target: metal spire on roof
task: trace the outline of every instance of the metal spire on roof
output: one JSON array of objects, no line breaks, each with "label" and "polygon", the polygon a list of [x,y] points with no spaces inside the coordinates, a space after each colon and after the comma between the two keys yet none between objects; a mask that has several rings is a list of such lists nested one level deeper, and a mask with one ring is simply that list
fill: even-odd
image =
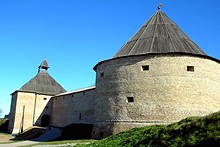
[{"label": "metal spire on roof", "polygon": [[46,58],[47,57],[45,57],[41,64],[40,64],[38,68],[38,72],[43,71],[43,70],[46,71],[49,69],[48,62],[47,64]]},{"label": "metal spire on roof", "polygon": [[160,8],[163,7],[163,4],[161,3],[159,3],[157,9],[158,7],[158,10],[162,9]]}]

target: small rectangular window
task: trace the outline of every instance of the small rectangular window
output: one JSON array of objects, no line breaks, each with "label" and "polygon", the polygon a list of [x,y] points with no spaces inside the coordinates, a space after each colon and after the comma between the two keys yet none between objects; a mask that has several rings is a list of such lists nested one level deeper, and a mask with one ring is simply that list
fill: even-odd
[{"label": "small rectangular window", "polygon": [[92,131],[92,135],[95,136],[95,131]]},{"label": "small rectangular window", "polygon": [[84,90],[83,95],[85,95],[85,91]]},{"label": "small rectangular window", "polygon": [[79,116],[79,120],[83,119],[82,118],[82,114],[80,112]]},{"label": "small rectangular window", "polygon": [[195,72],[194,71],[194,66],[187,66],[187,71]]},{"label": "small rectangular window", "polygon": [[144,65],[143,67],[142,65],[142,70],[145,71],[149,70],[149,65]]},{"label": "small rectangular window", "polygon": [[134,97],[127,97],[127,102],[134,102]]},{"label": "small rectangular window", "polygon": [[100,77],[104,77],[104,72],[102,72],[101,74],[100,72]]},{"label": "small rectangular window", "polygon": [[47,98],[44,98],[44,100],[47,100]]}]

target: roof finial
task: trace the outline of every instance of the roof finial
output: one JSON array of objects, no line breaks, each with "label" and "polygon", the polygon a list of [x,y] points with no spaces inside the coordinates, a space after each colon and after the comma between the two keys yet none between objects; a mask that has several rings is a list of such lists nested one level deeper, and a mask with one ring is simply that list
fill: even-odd
[{"label": "roof finial", "polygon": [[158,6],[158,10],[162,9],[160,8],[163,7],[163,4],[161,3],[159,3]]},{"label": "roof finial", "polygon": [[49,68],[48,64],[46,60],[46,56],[38,68],[38,73],[41,71],[47,72],[48,68]]}]

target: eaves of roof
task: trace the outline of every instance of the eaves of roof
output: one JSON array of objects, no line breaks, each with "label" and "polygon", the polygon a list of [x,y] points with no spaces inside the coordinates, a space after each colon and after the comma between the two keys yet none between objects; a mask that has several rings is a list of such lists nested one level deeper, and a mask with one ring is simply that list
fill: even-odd
[{"label": "eaves of roof", "polygon": [[185,56],[198,57],[200,58],[212,60],[218,63],[220,63],[220,60],[216,58],[210,56],[198,54],[187,53],[177,52],[172,52],[170,53],[154,53],[142,54],[136,55],[124,56],[115,58],[107,59],[109,60],[104,60],[100,62],[97,63],[93,68],[94,71],[96,71],[97,67],[98,66],[103,63],[106,62],[113,60],[121,59],[124,58],[137,57],[137,58],[141,56],[167,56],[171,55],[180,56]]}]

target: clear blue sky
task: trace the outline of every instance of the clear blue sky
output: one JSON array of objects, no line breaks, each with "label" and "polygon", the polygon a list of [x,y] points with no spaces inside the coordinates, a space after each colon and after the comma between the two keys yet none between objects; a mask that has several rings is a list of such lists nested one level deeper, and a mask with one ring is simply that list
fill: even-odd
[{"label": "clear blue sky", "polygon": [[50,68],[48,73],[68,91],[93,85],[95,84],[95,73],[92,68],[100,61],[111,58],[120,48],[156,11],[159,2],[164,4],[162,10],[195,42],[209,55],[218,59],[220,58],[220,53],[219,49],[220,43],[220,1],[218,0],[125,0],[0,0],[0,58],[1,62],[0,83],[0,107],[4,112],[2,116],[9,113],[11,98],[10,94],[19,89],[33,77],[37,74],[37,68],[44,58],[46,56]]}]

